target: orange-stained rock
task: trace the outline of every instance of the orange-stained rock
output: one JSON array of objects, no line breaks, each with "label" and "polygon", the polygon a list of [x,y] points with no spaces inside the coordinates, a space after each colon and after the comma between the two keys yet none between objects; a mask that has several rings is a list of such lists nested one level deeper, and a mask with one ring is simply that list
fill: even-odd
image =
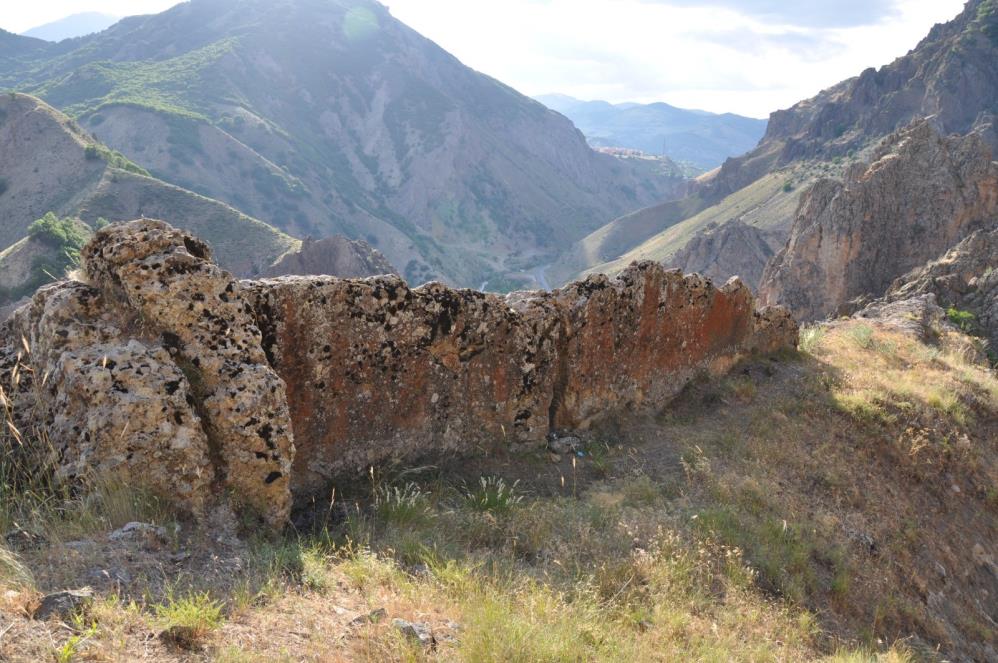
[{"label": "orange-stained rock", "polygon": [[598,275],[555,292],[522,292],[503,297],[431,284],[413,289],[393,275],[353,281],[331,277],[294,277],[238,282],[213,264],[206,244],[159,221],[143,220],[102,229],[83,251],[83,268],[91,283],[62,282],[43,290],[0,329],[0,385],[15,404],[17,420],[28,424],[32,412],[43,412],[37,439],[56,437],[60,475],[71,479],[91,469],[117,472],[174,496],[196,514],[225,495],[263,515],[271,526],[281,526],[294,498],[306,498],[327,487],[337,474],[366,468],[369,464],[435,453],[474,454],[490,448],[542,444],[550,432],[585,428],[609,414],[661,408],[698,374],[722,372],[747,353],[773,351],[796,345],[798,327],[783,309],[756,310],[751,293],[735,278],[719,289],[700,276],[686,276],[653,263],[634,264],[614,279]]},{"label": "orange-stained rock", "polygon": [[612,279],[598,275],[554,293],[522,292],[503,297],[431,284],[411,290],[401,279],[385,277],[357,281],[294,277],[243,283],[244,290],[252,295],[269,360],[286,382],[298,450],[294,471],[294,491],[305,493],[322,487],[339,472],[360,469],[387,458],[405,458],[433,452],[473,453],[477,449],[542,442],[550,431],[584,428],[604,416],[630,409],[656,409],[666,404],[698,373],[726,371],[740,356],[757,351],[768,352],[795,345],[798,327],[782,308],[757,312],[750,291],[736,278],[719,289],[699,276],[685,276],[652,263],[639,263]]}]

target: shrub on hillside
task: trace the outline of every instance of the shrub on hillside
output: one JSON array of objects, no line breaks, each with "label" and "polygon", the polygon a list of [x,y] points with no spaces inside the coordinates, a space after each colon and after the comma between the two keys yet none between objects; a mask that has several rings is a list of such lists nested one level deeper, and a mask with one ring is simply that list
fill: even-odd
[{"label": "shrub on hillside", "polygon": [[87,160],[103,160],[108,166],[136,174],[145,176],[149,176],[149,172],[131,161],[127,157],[116,151],[99,144],[90,145],[85,148],[85,156]]},{"label": "shrub on hillside", "polygon": [[947,316],[950,322],[966,333],[971,333],[974,329],[976,317],[972,312],[961,310],[951,306],[947,311]]},{"label": "shrub on hillside", "polygon": [[28,231],[31,237],[42,241],[56,248],[79,251],[87,241],[88,237],[81,224],[70,218],[59,218],[52,212],[48,212],[45,216],[35,221],[29,226]]},{"label": "shrub on hillside", "polygon": [[982,32],[991,39],[993,44],[998,45],[998,0],[984,0],[981,4],[978,9],[977,21],[980,25]]}]

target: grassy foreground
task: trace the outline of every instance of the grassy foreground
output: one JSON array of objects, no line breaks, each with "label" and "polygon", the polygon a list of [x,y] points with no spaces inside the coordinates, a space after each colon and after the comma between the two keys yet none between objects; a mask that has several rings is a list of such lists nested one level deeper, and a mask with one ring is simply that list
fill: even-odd
[{"label": "grassy foreground", "polygon": [[[176,517],[157,497],[97,479],[86,494],[69,494],[38,478],[28,482],[7,462],[0,511],[0,660],[23,661],[686,661],[910,661],[972,656],[997,642],[975,578],[988,573],[979,551],[993,550],[998,537],[998,379],[953,353],[859,322],[804,331],[801,353],[746,363],[723,381],[696,384],[659,416],[616,422],[586,436],[577,456],[492,456],[468,462],[372,472],[301,513],[297,529],[275,539],[243,532],[221,514],[199,527]],[[88,585],[96,589],[93,603],[64,620],[35,621],[27,617],[43,593]],[[134,520],[164,528],[112,541],[108,533]],[[395,618],[426,628],[422,643]]]}]

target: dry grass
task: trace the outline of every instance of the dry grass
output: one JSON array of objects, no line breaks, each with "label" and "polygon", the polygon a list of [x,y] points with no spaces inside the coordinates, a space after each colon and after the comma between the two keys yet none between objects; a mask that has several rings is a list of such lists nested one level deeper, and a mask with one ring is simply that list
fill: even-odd
[{"label": "dry grass", "polygon": [[[84,497],[46,484],[4,496],[0,519],[35,533],[38,542],[0,550],[0,658],[15,661],[538,661],[931,661],[935,645],[969,658],[994,639],[967,576],[980,578],[972,550],[996,544],[998,380],[953,354],[869,326],[847,323],[809,334],[804,354],[746,364],[725,380],[696,385],[656,419],[633,419],[588,435],[586,457],[551,466],[546,457],[498,459],[375,477],[365,486],[342,486],[333,517],[300,534],[228,540],[218,522],[201,529],[177,520],[157,499],[107,482],[94,482]],[[99,598],[83,615],[67,624],[33,622],[25,617],[41,591],[95,583]],[[127,519],[169,523],[170,541],[109,542],[106,534]],[[430,647],[412,641],[391,623],[395,617],[427,625],[436,640]],[[194,637],[183,641],[161,635],[178,627]],[[947,602],[942,608],[928,598],[945,586]],[[95,567],[109,575],[94,582]]]}]

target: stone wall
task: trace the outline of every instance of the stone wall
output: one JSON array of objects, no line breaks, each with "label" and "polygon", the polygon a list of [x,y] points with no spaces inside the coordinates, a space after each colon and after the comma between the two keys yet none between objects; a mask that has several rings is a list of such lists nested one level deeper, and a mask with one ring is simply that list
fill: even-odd
[{"label": "stone wall", "polygon": [[[749,290],[735,279],[718,289],[700,276],[686,276],[651,263],[635,264],[615,279],[596,276],[553,293],[515,293],[506,298],[432,284],[413,289],[395,276],[348,280],[326,277],[295,277],[239,282],[212,264],[208,248],[198,240],[159,221],[144,220],[100,230],[82,254],[88,283],[62,282],[42,290],[0,329],[0,383],[17,405],[15,415],[29,440],[44,432],[53,443],[59,473],[71,479],[91,470],[114,472],[176,496],[195,513],[222,494],[250,508],[275,527],[286,519],[292,501],[327,489],[334,477],[390,458],[400,460],[435,453],[473,454],[484,448],[541,445],[550,432],[581,429],[610,414],[661,408],[698,374],[724,372],[743,355],[795,346],[798,327],[785,311],[773,307],[757,311]],[[13,380],[15,370],[34,379]]]},{"label": "stone wall", "polygon": [[331,278],[288,278],[242,283],[256,310],[271,364],[286,381],[298,451],[294,474],[296,488],[307,491],[323,485],[339,471],[362,468],[387,456],[404,457],[434,451],[465,452],[483,447],[542,443],[550,431],[585,428],[601,417],[624,410],[661,408],[698,373],[724,371],[743,354],[792,346],[796,341],[796,324],[780,309],[757,313],[750,291],[736,279],[718,289],[705,280],[646,263],[633,266],[613,280],[599,275],[552,293],[518,292],[506,298],[431,284],[413,290],[397,277],[350,281]]}]

